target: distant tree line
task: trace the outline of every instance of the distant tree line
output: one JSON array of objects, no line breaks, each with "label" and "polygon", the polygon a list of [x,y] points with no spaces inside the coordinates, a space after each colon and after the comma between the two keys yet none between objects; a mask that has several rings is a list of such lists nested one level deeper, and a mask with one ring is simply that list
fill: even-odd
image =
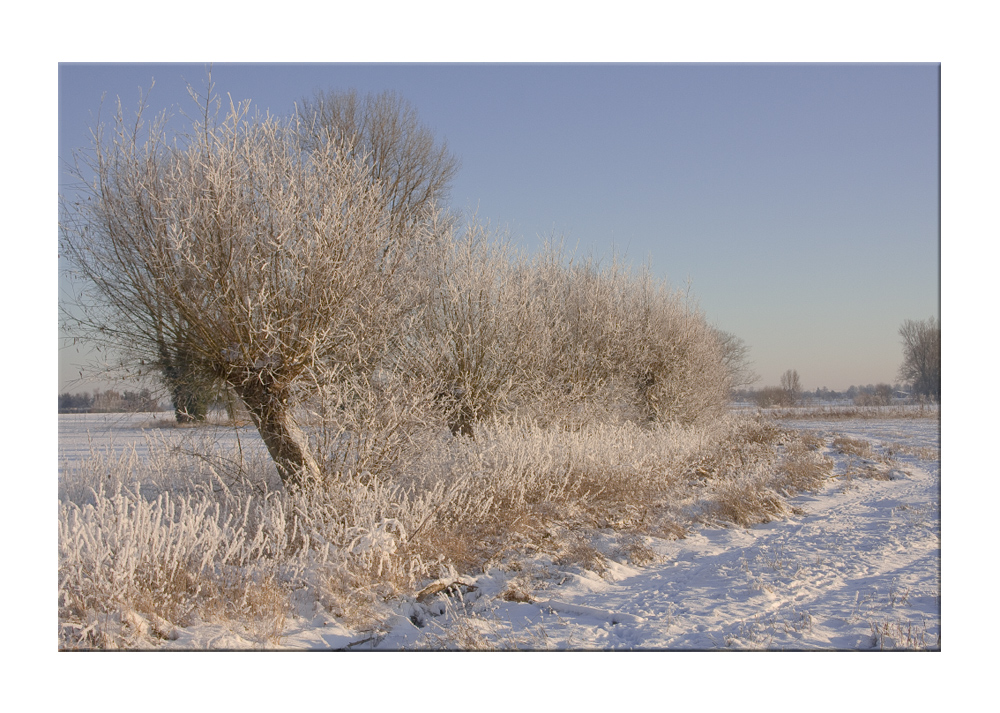
[{"label": "distant tree line", "polygon": [[754,403],[762,407],[786,406],[804,402],[850,402],[855,405],[866,406],[888,405],[894,402],[911,400],[920,397],[908,385],[897,383],[891,385],[885,383],[861,385],[852,385],[846,390],[838,391],[823,387],[801,392],[797,399],[785,389],[778,387],[764,387],[760,389],[742,389],[734,392],[732,401]]},{"label": "distant tree line", "polygon": [[735,390],[732,395],[733,400],[738,402],[743,401],[752,402],[763,408],[779,406],[792,406],[798,404],[801,400],[803,395],[799,376],[797,370],[789,369],[781,377],[779,386],[766,386],[759,389],[746,388]]},{"label": "distant tree line", "polygon": [[133,412],[151,412],[161,410],[158,399],[147,389],[143,389],[137,392],[131,391],[118,392],[114,390],[96,391],[92,394],[86,392],[78,394],[64,393],[58,395],[58,407],[59,413],[110,413]]},{"label": "distant tree line", "polygon": [[797,371],[789,370],[782,375],[780,386],[770,386],[759,389],[745,388],[733,390],[732,401],[754,403],[762,408],[797,405],[804,400],[827,401],[849,401],[859,406],[884,406],[900,400],[934,401],[939,403],[941,395],[941,365],[940,326],[935,317],[922,321],[906,320],[898,330],[903,346],[903,362],[900,367],[898,377],[903,383],[888,384],[884,383],[853,386],[842,392],[832,391],[824,387],[818,388],[813,392],[802,392]]}]

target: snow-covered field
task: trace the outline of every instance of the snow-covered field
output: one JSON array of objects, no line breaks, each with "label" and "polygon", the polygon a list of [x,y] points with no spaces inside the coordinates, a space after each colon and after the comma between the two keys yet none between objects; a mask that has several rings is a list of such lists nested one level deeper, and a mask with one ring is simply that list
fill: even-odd
[{"label": "snow-covered field", "polygon": [[119,454],[134,448],[139,458],[148,455],[150,446],[162,443],[203,447],[220,446],[227,449],[233,447],[239,440],[246,447],[265,450],[255,427],[245,426],[237,429],[222,425],[203,425],[196,428],[176,428],[173,412],[127,413],[59,414],[59,462],[61,471],[74,462],[87,458],[94,452],[104,453],[109,450]]},{"label": "snow-covered field", "polygon": [[[289,618],[278,648],[375,650],[450,649],[615,650],[819,650],[940,649],[941,643],[940,429],[938,419],[795,421],[787,425],[816,432],[823,440],[822,450],[834,460],[833,478],[818,492],[791,500],[796,513],[786,519],[745,529],[698,526],[681,540],[644,539],[630,544],[609,534],[594,546],[609,553],[628,545],[640,547],[652,560],[640,567],[623,564],[624,558],[609,557],[601,574],[541,557],[525,562],[519,571],[497,571],[453,577],[452,591],[398,602],[396,616],[374,631],[347,630],[329,615],[303,610]],[[136,442],[139,457],[145,442],[143,427],[170,414],[110,415],[60,416],[60,467],[109,445],[118,451]],[[176,631],[164,649],[243,649],[257,646],[223,626],[199,624]],[[232,445],[238,432],[221,427],[205,429],[155,428],[156,437],[179,442],[194,436]],[[254,433],[245,429],[238,434],[244,448],[261,447]],[[854,452],[864,440],[874,449],[862,456]]]}]

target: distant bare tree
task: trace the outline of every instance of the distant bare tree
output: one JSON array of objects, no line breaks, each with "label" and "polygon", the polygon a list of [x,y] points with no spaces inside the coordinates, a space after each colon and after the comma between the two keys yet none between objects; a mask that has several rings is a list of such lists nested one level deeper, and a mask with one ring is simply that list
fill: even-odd
[{"label": "distant bare tree", "polygon": [[720,345],[723,361],[729,372],[733,390],[737,390],[751,386],[759,380],[759,375],[753,371],[749,356],[750,348],[743,339],[732,333],[716,329],[715,333]]},{"label": "distant bare tree", "polygon": [[208,112],[210,89],[204,116],[190,132],[168,135],[165,115],[146,124],[142,104],[133,119],[124,117],[120,103],[111,129],[96,128],[92,151],[83,158],[77,174],[88,183],[80,199],[62,200],[61,251],[90,286],[81,297],[82,316],[67,316],[77,332],[117,349],[123,360],[157,362],[163,343],[182,350],[197,372],[225,382],[246,406],[286,485],[299,484],[319,470],[295,417],[298,387],[322,366],[377,363],[403,312],[401,279],[423,228],[412,220],[404,229],[391,220],[390,207],[370,165],[326,142],[303,150],[296,123],[249,115],[249,104],[233,104],[217,119]]},{"label": "distant bare tree", "polygon": [[914,393],[939,400],[941,395],[941,345],[940,326],[935,318],[931,316],[928,320],[920,321],[906,320],[898,330],[903,341],[904,359],[899,371],[899,378],[911,384]]},{"label": "distant bare tree", "polygon": [[797,370],[789,369],[781,376],[780,383],[780,387],[785,393],[789,402],[795,404],[800,401],[802,392],[801,384]]}]

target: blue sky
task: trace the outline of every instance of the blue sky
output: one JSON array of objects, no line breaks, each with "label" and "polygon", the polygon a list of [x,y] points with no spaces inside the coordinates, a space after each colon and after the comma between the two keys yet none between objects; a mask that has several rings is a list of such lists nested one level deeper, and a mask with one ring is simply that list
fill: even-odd
[{"label": "blue sky", "polygon": [[[807,389],[893,381],[902,356],[897,330],[903,320],[939,316],[939,67],[935,64],[326,64],[214,64],[216,89],[276,114],[289,114],[295,102],[320,90],[354,88],[362,92],[394,89],[414,104],[422,118],[462,161],[451,192],[451,205],[509,228],[516,241],[530,249],[544,236],[560,235],[583,252],[606,256],[614,245],[636,263],[649,260],[654,272],[680,288],[688,282],[710,322],[745,339],[763,385],[776,384],[783,370],[795,368]],[[149,102],[151,109],[191,110],[185,81],[202,88],[204,64],[121,65],[59,65],[59,156],[85,146],[104,93],[106,113],[117,96],[130,111],[155,77]],[[93,388],[72,383],[83,355],[64,348],[60,353],[60,390]]]}]

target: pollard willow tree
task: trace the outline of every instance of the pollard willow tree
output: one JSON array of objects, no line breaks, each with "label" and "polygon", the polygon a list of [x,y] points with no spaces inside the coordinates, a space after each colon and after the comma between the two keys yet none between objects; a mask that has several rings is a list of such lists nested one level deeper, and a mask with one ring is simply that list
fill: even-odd
[{"label": "pollard willow tree", "polygon": [[320,471],[295,416],[297,387],[317,373],[330,373],[330,365],[376,364],[401,313],[407,309],[400,282],[424,228],[421,221],[393,222],[384,192],[361,155],[341,150],[338,141],[320,141],[304,149],[299,122],[249,115],[249,104],[230,103],[227,112],[206,114],[189,132],[169,136],[165,114],[145,125],[142,103],[133,121],[124,119],[120,103],[111,129],[96,128],[91,152],[77,168],[79,177],[93,176],[78,198],[61,200],[60,250],[89,285],[81,295],[75,331],[117,349],[124,362],[157,361],[165,343],[185,354],[196,372],[225,382],[245,404],[287,487],[301,484]]},{"label": "pollard willow tree", "polygon": [[504,411],[509,404],[531,386],[532,313],[545,306],[532,303],[526,262],[505,237],[472,219],[462,232],[452,222],[442,226],[440,239],[427,254],[427,271],[419,283],[418,298],[423,307],[411,330],[408,347],[401,352],[400,370],[433,387],[436,399],[444,408],[452,434],[472,436],[474,424]]},{"label": "pollard willow tree", "polygon": [[586,411],[592,406],[618,411],[623,406],[641,421],[689,425],[716,417],[724,412],[732,380],[717,330],[713,330],[687,294],[670,290],[666,282],[654,278],[647,265],[636,271],[616,257],[603,265],[592,258],[580,259],[565,254],[560,245],[548,244],[533,263],[532,304],[542,307],[527,313],[535,322],[528,363],[533,376],[532,391],[545,395],[549,405],[589,418]]},{"label": "pollard willow tree", "polygon": [[[313,97],[302,101],[296,112],[296,133],[302,148],[311,153],[332,143],[341,154],[352,157],[368,168],[370,180],[380,183],[382,196],[388,207],[391,225],[395,230],[411,227],[436,213],[436,206],[445,199],[459,163],[449,151],[445,142],[438,142],[429,128],[420,121],[416,109],[402,97],[392,92],[360,95],[354,90],[339,92],[319,92]],[[204,420],[209,400],[213,393],[211,376],[201,373],[197,362],[186,353],[182,343],[162,343],[158,362],[161,375],[173,398],[178,422]],[[209,73],[209,98],[204,105],[209,105],[212,87]]]}]

